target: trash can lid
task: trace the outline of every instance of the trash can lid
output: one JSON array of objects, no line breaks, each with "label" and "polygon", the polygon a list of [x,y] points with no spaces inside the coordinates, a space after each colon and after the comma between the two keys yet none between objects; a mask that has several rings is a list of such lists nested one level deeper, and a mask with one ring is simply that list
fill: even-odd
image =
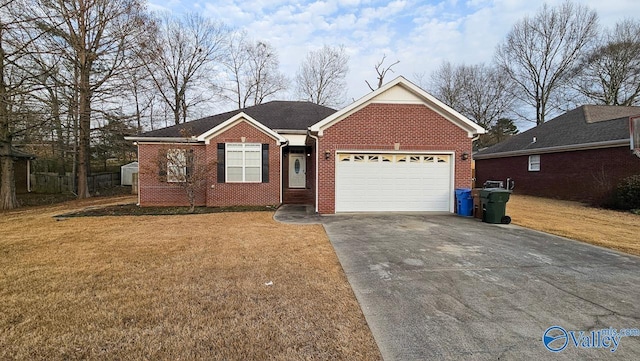
[{"label": "trash can lid", "polygon": [[471,189],[469,188],[459,188],[455,189],[455,194],[458,199],[465,198],[471,198]]},{"label": "trash can lid", "polygon": [[490,201],[497,202],[507,202],[509,199],[512,192],[512,191],[504,189],[495,189],[490,192],[489,191],[488,197]]}]

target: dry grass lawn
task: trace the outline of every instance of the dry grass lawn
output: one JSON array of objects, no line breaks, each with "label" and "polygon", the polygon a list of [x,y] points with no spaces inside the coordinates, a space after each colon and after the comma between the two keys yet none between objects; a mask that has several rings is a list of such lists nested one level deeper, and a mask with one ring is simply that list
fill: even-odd
[{"label": "dry grass lawn", "polygon": [[514,195],[507,204],[507,214],[511,216],[514,224],[573,239],[582,241],[596,245],[614,249],[631,254],[640,255],[640,216],[635,214],[588,207],[580,203],[519,195]]},{"label": "dry grass lawn", "polygon": [[272,212],[226,213],[181,216],[95,217],[55,220],[52,216],[89,206],[134,200],[128,197],[105,200],[92,200],[0,213],[0,359],[48,360],[85,359],[183,360],[192,359],[259,360],[265,359],[284,360],[323,359],[380,360],[380,354],[342,269],[322,227],[318,225],[285,225],[272,221]]}]

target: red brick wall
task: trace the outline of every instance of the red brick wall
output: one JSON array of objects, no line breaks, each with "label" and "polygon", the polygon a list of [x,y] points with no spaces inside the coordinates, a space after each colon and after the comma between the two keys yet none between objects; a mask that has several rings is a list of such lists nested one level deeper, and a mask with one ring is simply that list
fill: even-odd
[{"label": "red brick wall", "polygon": [[217,143],[224,143],[241,142],[243,136],[246,143],[254,143],[269,144],[269,183],[217,183],[217,172],[212,172],[207,193],[206,206],[246,205],[278,205],[280,201],[280,175],[281,163],[279,142],[246,122],[241,122],[228,130],[211,139],[207,149],[207,158],[213,162],[217,162]]},{"label": "red brick wall", "polygon": [[[465,152],[471,154],[472,144],[466,132],[424,105],[415,104],[370,104],[325,130],[319,142],[318,152],[320,157],[318,166],[319,180],[319,214],[330,214],[335,212],[335,150],[394,150],[394,143],[400,143],[400,151],[455,151],[455,187],[470,187],[472,178],[470,161],[461,161],[459,155]],[[324,160],[324,155],[327,150],[332,154],[329,160]]]},{"label": "red brick wall", "polygon": [[631,153],[628,147],[611,148],[544,154],[540,155],[541,166],[539,172],[528,172],[528,156],[476,160],[476,171],[477,185],[481,186],[486,180],[504,180],[509,177],[515,180],[515,186],[514,193],[598,203],[607,201],[616,185],[622,178],[636,174],[640,174],[640,159]]},{"label": "red brick wall", "polygon": [[[201,206],[266,205],[278,205],[280,201],[280,147],[277,141],[246,122],[241,122],[230,129],[211,139],[209,145],[200,144],[191,146],[196,150],[197,157],[206,161],[211,170],[207,183],[197,194],[196,205]],[[244,136],[246,143],[269,143],[269,183],[217,183],[217,143],[241,142]],[[164,182],[158,175],[158,168],[157,163],[159,151],[171,148],[180,148],[186,146],[181,144],[174,145],[162,144],[139,144],[140,184],[140,206],[165,206],[188,205],[188,200],[184,190],[174,183]]]},{"label": "red brick wall", "polygon": [[[163,155],[169,149],[187,148],[190,147],[194,149],[196,159],[205,160],[205,145],[167,144],[139,144],[138,149],[139,171],[139,197],[141,206],[188,206],[189,202],[185,190],[176,183],[169,183],[163,180],[159,175],[158,161],[167,159]],[[200,189],[197,193],[196,200],[196,205],[201,206],[206,204],[206,186]]]}]

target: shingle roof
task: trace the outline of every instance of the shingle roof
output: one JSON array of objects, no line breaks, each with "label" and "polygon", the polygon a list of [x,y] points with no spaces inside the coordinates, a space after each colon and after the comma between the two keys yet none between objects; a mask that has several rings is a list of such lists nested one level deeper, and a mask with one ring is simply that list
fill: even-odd
[{"label": "shingle roof", "polygon": [[32,154],[28,153],[13,147],[10,148],[11,153],[10,155],[14,158],[34,159],[36,158],[36,156]]},{"label": "shingle roof", "polygon": [[236,115],[241,112],[245,113],[262,124],[271,129],[278,130],[304,130],[331,114],[333,114],[336,110],[309,102],[293,101],[273,101],[266,103],[242,109],[235,110],[199,119],[191,121],[185,123],[151,131],[141,134],[137,137],[182,137],[182,129],[188,129],[189,135],[197,136],[202,134]]},{"label": "shingle roof", "polygon": [[549,148],[578,146],[583,144],[630,140],[628,117],[640,114],[640,107],[605,106],[599,105],[584,105],[568,112],[544,123],[479,152],[474,156],[477,158],[504,153],[532,151],[528,153],[534,154],[539,151]]}]

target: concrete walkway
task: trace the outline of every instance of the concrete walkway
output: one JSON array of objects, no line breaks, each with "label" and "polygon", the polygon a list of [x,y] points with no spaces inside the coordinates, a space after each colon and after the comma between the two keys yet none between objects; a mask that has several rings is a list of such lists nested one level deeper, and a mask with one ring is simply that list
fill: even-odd
[{"label": "concrete walkway", "polygon": [[278,222],[296,224],[318,224],[322,223],[321,218],[315,211],[314,207],[311,205],[306,205],[286,204],[279,207],[274,215],[274,219]]}]

